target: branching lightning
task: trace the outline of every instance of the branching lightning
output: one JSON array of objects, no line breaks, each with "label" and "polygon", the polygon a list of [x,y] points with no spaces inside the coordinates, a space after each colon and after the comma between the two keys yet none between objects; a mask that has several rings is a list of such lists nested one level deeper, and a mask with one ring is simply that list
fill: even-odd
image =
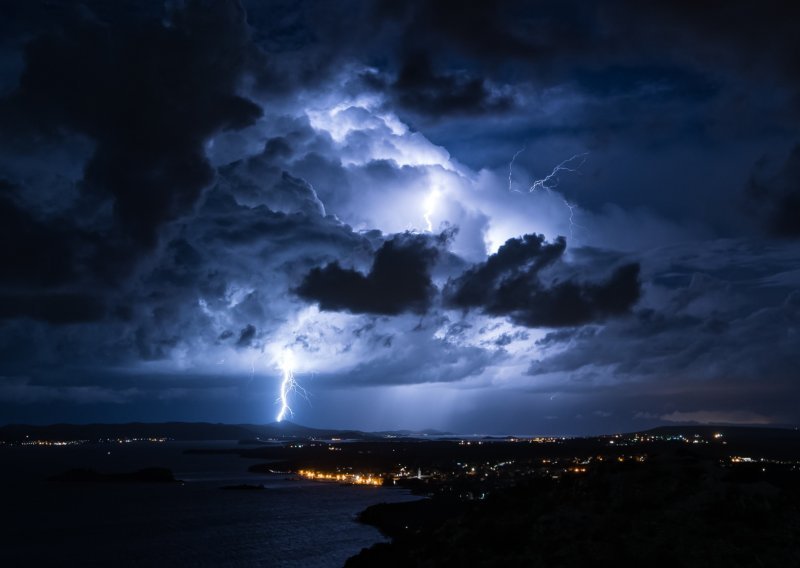
[{"label": "branching lightning", "polygon": [[[528,189],[529,194],[543,189],[552,195],[559,184],[559,174],[563,172],[568,172],[573,173],[578,172],[583,165],[587,161],[588,152],[576,154],[556,165],[550,173],[543,178],[534,180]],[[576,205],[570,202],[564,197],[559,195],[565,206],[569,211],[570,238],[574,237],[573,230],[575,226],[579,226],[574,220],[575,209]],[[515,153],[509,164],[509,191],[517,191],[512,188],[512,177],[514,160],[526,149],[524,147]]]},{"label": "branching lightning", "polygon": [[280,410],[276,417],[276,422],[280,422],[288,415],[293,415],[293,411],[289,405],[288,400],[289,394],[293,392],[299,392],[302,396],[307,397],[306,391],[297,383],[294,377],[294,357],[291,351],[286,350],[281,355],[278,361],[278,366],[282,375],[279,396],[276,401],[280,406]]},{"label": "branching lightning", "polygon": [[[538,190],[543,189],[551,193],[558,186],[559,180],[558,174],[562,172],[577,172],[585,162],[587,158],[588,152],[574,155],[558,164],[548,175],[543,178],[535,180],[529,188],[529,192],[533,192]],[[580,158],[580,162],[575,166],[571,165]]]},{"label": "branching lightning", "polygon": [[576,206],[575,204],[571,203],[565,198],[562,197],[562,201],[569,211],[570,238],[572,239],[575,236],[573,231],[575,226],[581,226],[574,222],[574,209]]}]

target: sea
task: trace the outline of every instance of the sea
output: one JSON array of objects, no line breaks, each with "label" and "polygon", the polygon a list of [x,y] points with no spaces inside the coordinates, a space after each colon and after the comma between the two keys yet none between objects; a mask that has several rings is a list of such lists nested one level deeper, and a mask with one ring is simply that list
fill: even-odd
[{"label": "sea", "polygon": [[[186,454],[188,449],[240,449],[235,442],[170,442],[97,443],[63,447],[0,446],[0,567],[46,566],[161,567],[256,566],[284,568],[323,568],[343,566],[347,558],[385,538],[374,528],[357,522],[357,514],[371,504],[417,499],[404,490],[391,487],[350,486],[301,480],[290,475],[249,473],[247,467],[259,461],[250,461],[233,454]],[[91,468],[103,473],[130,472],[147,467],[168,467],[183,484],[59,483],[46,478],[73,468]],[[250,491],[222,490],[223,485],[263,484],[266,489]]]}]

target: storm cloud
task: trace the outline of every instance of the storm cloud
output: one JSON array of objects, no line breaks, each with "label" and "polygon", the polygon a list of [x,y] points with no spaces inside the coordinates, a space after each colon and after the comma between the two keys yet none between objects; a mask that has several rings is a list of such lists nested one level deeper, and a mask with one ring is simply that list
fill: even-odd
[{"label": "storm cloud", "polygon": [[306,276],[295,291],[302,299],[319,303],[321,310],[393,315],[405,312],[424,313],[429,307],[436,292],[430,274],[431,266],[437,258],[438,251],[427,237],[419,235],[402,234],[385,241],[376,252],[373,264],[366,275],[355,270],[343,268],[335,261],[321,268],[314,268]]},{"label": "storm cloud", "polygon": [[391,85],[391,89],[399,105],[410,111],[435,117],[444,114],[473,114],[500,113],[513,107],[514,103],[513,97],[507,93],[497,92],[483,78],[471,76],[467,73],[447,72],[438,72],[434,70],[430,56],[423,52],[413,52],[405,56],[396,79]]},{"label": "storm cloud", "polygon": [[296,420],[310,425],[384,429],[401,427],[493,432],[579,433],[631,430],[674,420],[726,418],[775,424],[796,422],[798,300],[799,54],[796,5],[785,2],[706,2],[689,8],[672,2],[527,1],[458,3],[448,0],[341,2],[235,0],[171,2],[19,2],[0,24],[0,414],[12,421],[177,419],[266,422],[272,420],[280,357],[293,355],[297,380],[311,393],[314,405],[295,404]]},{"label": "storm cloud", "polygon": [[[760,221],[769,233],[782,237],[800,237],[800,145],[796,145],[791,151],[789,156],[777,172],[771,174],[760,171],[755,172],[748,181],[746,188],[747,205],[750,210],[755,210],[760,217]],[[762,170],[767,165],[760,159],[757,170]]]},{"label": "storm cloud", "polygon": [[236,93],[247,66],[248,36],[244,10],[234,1],[209,3],[191,2],[166,14],[170,25],[164,25],[161,20],[103,23],[83,9],[65,10],[66,16],[58,29],[35,38],[25,47],[25,68],[14,91],[0,105],[4,127],[23,135],[58,137],[62,128],[86,135],[95,143],[92,155],[85,165],[82,186],[86,207],[101,207],[104,200],[110,197],[116,219],[127,236],[143,246],[153,246],[160,226],[188,212],[216,175],[205,156],[204,144],[213,134],[250,125],[262,114],[259,106]]},{"label": "storm cloud", "polygon": [[640,297],[639,264],[633,263],[617,267],[607,279],[599,282],[583,282],[573,279],[563,281],[556,278],[550,284],[543,281],[541,271],[561,259],[566,247],[566,239],[560,238],[548,244],[543,235],[526,235],[521,238],[509,240],[484,262],[470,269],[457,278],[449,282],[445,290],[446,301],[450,306],[467,309],[476,308],[494,316],[509,316],[515,323],[529,327],[561,327],[585,324],[628,312]]}]

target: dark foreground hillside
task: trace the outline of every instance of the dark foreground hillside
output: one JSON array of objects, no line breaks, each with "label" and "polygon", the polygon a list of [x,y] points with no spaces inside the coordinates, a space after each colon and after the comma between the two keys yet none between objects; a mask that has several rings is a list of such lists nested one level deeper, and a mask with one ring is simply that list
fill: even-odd
[{"label": "dark foreground hillside", "polygon": [[459,566],[505,567],[568,566],[773,567],[800,566],[800,473],[794,465],[764,467],[758,463],[733,465],[679,451],[668,455],[655,456],[642,463],[607,463],[584,474],[551,479],[543,477],[490,495],[484,500],[458,506],[433,499],[411,504],[375,506],[365,511],[361,520],[377,526],[393,538],[393,542],[375,545],[347,561],[347,568],[372,567],[436,567]]}]

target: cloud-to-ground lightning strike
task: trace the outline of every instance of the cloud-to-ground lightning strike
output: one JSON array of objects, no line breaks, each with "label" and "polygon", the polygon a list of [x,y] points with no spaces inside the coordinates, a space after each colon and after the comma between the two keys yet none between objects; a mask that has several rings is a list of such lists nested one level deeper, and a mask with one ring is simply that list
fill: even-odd
[{"label": "cloud-to-ground lightning strike", "polygon": [[291,392],[300,392],[304,394],[303,389],[296,382],[294,376],[294,357],[291,351],[286,350],[282,353],[278,361],[278,366],[282,374],[279,396],[276,402],[280,403],[280,409],[275,421],[280,422],[285,418],[287,414],[293,415],[293,412],[288,403],[288,397]]}]

